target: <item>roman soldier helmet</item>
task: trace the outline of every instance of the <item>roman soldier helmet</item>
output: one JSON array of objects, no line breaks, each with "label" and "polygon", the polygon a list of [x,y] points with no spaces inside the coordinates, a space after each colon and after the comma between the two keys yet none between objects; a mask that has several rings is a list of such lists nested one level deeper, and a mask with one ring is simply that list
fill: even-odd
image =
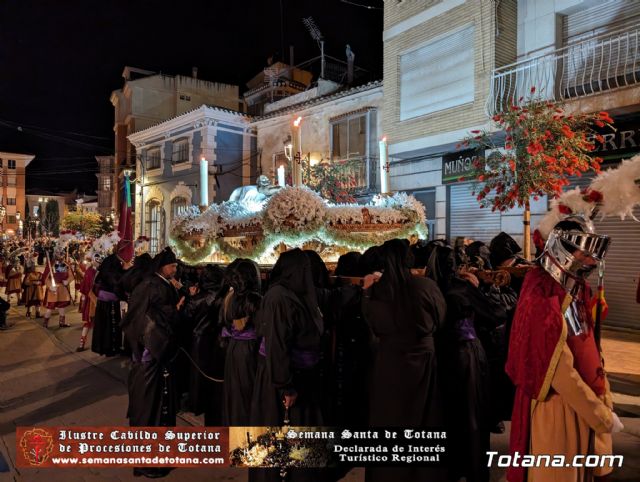
[{"label": "roman soldier helmet", "polygon": [[545,215],[534,233],[534,242],[539,253],[538,262],[569,294],[575,294],[595,268],[603,262],[611,241],[608,235],[597,234],[592,220],[598,215],[619,215],[623,220],[628,214],[633,218],[633,208],[640,203],[640,155],[622,163],[618,168],[600,173],[588,187],[583,189],[577,188],[566,192],[552,202],[550,211]]},{"label": "roman soldier helmet", "polygon": [[583,282],[604,259],[610,244],[609,236],[596,234],[592,220],[580,215],[570,215],[557,224],[549,235],[539,261],[541,266],[559,283],[564,287],[567,292],[574,294],[579,288]]}]

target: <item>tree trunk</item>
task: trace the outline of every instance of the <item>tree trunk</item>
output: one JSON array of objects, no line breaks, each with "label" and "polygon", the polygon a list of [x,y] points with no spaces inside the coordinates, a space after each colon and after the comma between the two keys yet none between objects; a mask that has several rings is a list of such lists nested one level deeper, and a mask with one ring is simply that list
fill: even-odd
[{"label": "tree trunk", "polygon": [[532,259],[531,258],[531,245],[530,238],[531,240],[530,219],[530,205],[527,200],[523,216],[523,225],[524,229],[523,236],[523,257],[528,260]]}]

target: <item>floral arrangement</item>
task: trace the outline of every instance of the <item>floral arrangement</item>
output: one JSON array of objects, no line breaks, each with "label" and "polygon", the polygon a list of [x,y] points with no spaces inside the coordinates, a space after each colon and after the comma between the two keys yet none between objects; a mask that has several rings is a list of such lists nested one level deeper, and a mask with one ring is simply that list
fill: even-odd
[{"label": "floral arrangement", "polygon": [[593,128],[612,127],[613,120],[606,111],[595,114],[567,114],[560,103],[550,101],[535,95],[536,89],[531,87],[529,100],[522,106],[512,105],[508,111],[494,115],[493,120],[506,133],[504,150],[499,150],[490,134],[485,131],[471,131],[471,136],[463,140],[461,145],[496,150],[494,154],[487,157],[477,157],[474,162],[476,185],[474,193],[481,206],[503,211],[516,207],[525,207],[529,202],[530,197],[547,195],[555,197],[562,193],[562,188],[568,184],[567,176],[578,175],[591,169],[599,172],[602,159],[591,155],[596,147],[596,142],[604,142],[603,136]]},{"label": "floral arrangement", "polygon": [[391,208],[402,212],[403,214],[409,222],[426,223],[426,211],[424,205],[414,197],[402,192],[398,192],[391,196],[384,196],[378,195],[373,197],[372,204],[380,208]]},{"label": "floral arrangement", "polygon": [[306,232],[318,229],[323,222],[326,211],[326,205],[323,199],[308,187],[285,187],[269,199],[265,208],[264,225],[267,230],[274,233],[293,232]]},{"label": "floral arrangement", "polygon": [[277,193],[267,201],[261,211],[253,212],[241,203],[229,202],[211,205],[206,211],[197,215],[193,209],[185,213],[173,224],[172,233],[173,244],[183,257],[191,262],[199,262],[214,253],[221,253],[227,259],[238,257],[248,257],[268,263],[275,249],[283,244],[289,247],[300,247],[319,246],[326,252],[355,250],[362,250],[396,237],[407,238],[413,237],[422,238],[427,237],[425,207],[412,196],[400,192],[391,196],[377,197],[368,205],[348,204],[329,204],[315,192],[306,187],[287,187]]},{"label": "floral arrangement", "polygon": [[90,255],[93,257],[94,254],[100,254],[104,256],[109,255],[120,240],[120,237],[118,231],[114,231],[110,233],[105,234],[95,240],[92,244],[90,251]]},{"label": "floral arrangement", "polygon": [[493,150],[492,155],[475,157],[473,164],[473,175],[475,179],[473,194],[481,206],[495,210],[506,211],[516,206],[524,208],[524,253],[527,258],[530,251],[529,221],[530,217],[530,197],[536,200],[544,194],[554,198],[560,195],[564,186],[569,185],[568,176],[578,176],[591,169],[600,172],[601,158],[591,155],[596,148],[596,142],[602,143],[605,139],[595,128],[612,128],[613,120],[606,111],[593,114],[567,113],[561,103],[548,100],[537,94],[535,86],[530,89],[527,100],[523,96],[506,111],[495,114],[492,119],[505,134],[504,149],[497,145],[491,133],[484,131],[474,130],[462,141],[461,146]]},{"label": "floral arrangement", "polygon": [[313,439],[301,440],[287,437],[280,429],[273,427],[266,433],[259,436],[254,440],[249,441],[231,451],[230,456],[231,465],[243,467],[267,467],[284,469],[295,468],[324,468],[333,465],[334,461],[331,455],[333,442],[331,440]]},{"label": "floral arrangement", "polygon": [[59,234],[58,245],[65,247],[72,241],[77,241],[81,235],[81,234],[74,230],[62,230]]},{"label": "floral arrangement", "polygon": [[178,214],[173,217],[170,228],[172,232],[180,230],[181,231],[190,234],[197,231],[202,232],[208,227],[203,224],[204,219],[198,207],[193,205],[185,208]]},{"label": "floral arrangement", "polygon": [[213,205],[217,207],[217,212],[221,220],[222,225],[224,229],[236,229],[261,224],[262,217],[260,211],[264,208],[265,202],[258,203],[250,201],[246,204],[231,202],[224,202],[218,205]]}]

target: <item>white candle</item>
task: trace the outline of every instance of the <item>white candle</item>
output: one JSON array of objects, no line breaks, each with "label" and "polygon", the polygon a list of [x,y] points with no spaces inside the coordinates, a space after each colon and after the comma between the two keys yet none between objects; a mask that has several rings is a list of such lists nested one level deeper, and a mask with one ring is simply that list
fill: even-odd
[{"label": "white candle", "polygon": [[200,164],[200,205],[206,207],[207,207],[209,203],[208,188],[208,163],[206,159],[202,156]]},{"label": "white candle", "polygon": [[294,158],[292,164],[293,170],[292,168],[293,185],[298,186],[302,185],[302,170],[301,166],[302,154],[302,149],[301,124],[302,118],[298,117],[293,123],[294,129],[292,135],[293,146],[292,151]]},{"label": "white candle", "polygon": [[389,173],[387,164],[388,162],[388,146],[386,137],[384,137],[379,143],[380,177],[380,192],[384,194],[389,192]]},{"label": "white candle", "polygon": [[285,187],[286,184],[285,179],[285,169],[284,165],[280,165],[277,170],[278,180],[278,185],[281,187]]}]

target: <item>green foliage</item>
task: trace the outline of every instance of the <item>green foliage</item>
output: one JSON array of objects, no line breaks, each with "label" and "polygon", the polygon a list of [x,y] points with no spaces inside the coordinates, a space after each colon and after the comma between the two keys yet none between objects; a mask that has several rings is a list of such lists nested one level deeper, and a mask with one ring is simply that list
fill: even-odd
[{"label": "green foliage", "polygon": [[345,161],[323,162],[312,166],[307,160],[302,160],[302,170],[303,184],[317,192],[324,198],[337,203],[352,203],[356,201],[353,195],[356,188],[356,180],[354,174],[354,170],[362,161],[358,160],[354,161]]},{"label": "green foliage", "polygon": [[79,210],[71,211],[62,219],[62,225],[64,229],[77,231],[82,233],[87,236],[96,237],[111,231],[109,228],[110,221],[105,219],[98,213],[81,209]]},{"label": "green foliage", "polygon": [[42,226],[44,231],[51,232],[54,237],[59,236],[60,226],[60,216],[58,204],[57,200],[50,200],[45,204],[44,215],[42,221]]}]

